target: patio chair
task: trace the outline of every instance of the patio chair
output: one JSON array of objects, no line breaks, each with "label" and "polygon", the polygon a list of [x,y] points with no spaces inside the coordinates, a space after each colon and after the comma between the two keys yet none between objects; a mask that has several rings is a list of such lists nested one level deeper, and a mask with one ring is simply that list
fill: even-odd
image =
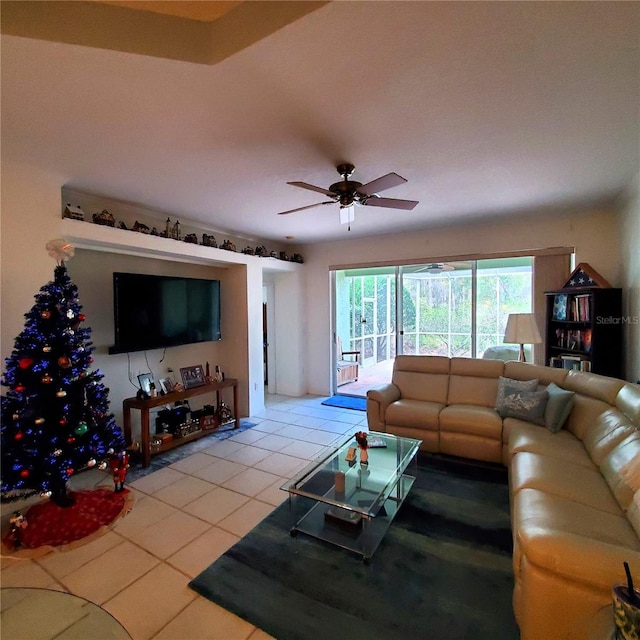
[{"label": "patio chair", "polygon": [[356,350],[350,351],[343,351],[342,346],[341,338],[337,336],[337,387],[352,382],[357,381],[358,377],[360,352]]}]

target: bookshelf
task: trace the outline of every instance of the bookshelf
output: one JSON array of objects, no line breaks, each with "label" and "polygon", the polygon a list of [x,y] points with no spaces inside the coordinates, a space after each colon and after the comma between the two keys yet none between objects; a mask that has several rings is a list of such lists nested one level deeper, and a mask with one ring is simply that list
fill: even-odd
[{"label": "bookshelf", "polygon": [[572,287],[546,293],[546,305],[545,359],[547,365],[570,369],[576,369],[619,378],[622,377],[622,340],[623,336],[622,295],[621,289],[608,287],[594,287],[582,288]]}]

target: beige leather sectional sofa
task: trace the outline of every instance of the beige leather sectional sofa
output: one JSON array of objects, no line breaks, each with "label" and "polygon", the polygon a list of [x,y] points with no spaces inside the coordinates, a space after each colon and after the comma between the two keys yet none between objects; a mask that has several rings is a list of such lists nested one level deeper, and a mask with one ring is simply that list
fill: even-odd
[{"label": "beige leather sectional sofa", "polygon": [[[423,450],[498,463],[508,466],[514,548],[514,610],[523,640],[581,640],[592,637],[594,625],[611,601],[611,585],[625,582],[623,562],[627,561],[640,584],[640,386],[595,374],[530,365],[525,363],[430,356],[397,356],[391,383],[367,392],[367,413],[369,429],[421,439]],[[568,417],[559,432],[517,417],[504,417],[495,409],[500,377],[512,380],[537,380],[536,390],[564,390],[572,392]]]}]

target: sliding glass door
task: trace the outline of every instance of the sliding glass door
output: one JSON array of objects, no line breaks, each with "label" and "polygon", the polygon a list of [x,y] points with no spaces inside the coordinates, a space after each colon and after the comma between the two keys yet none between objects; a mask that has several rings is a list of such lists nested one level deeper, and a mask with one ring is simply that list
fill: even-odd
[{"label": "sliding glass door", "polygon": [[[511,357],[514,347],[502,344],[508,314],[532,311],[532,258],[524,257],[473,261],[457,261],[388,267],[343,270],[335,272],[334,337],[335,393],[364,396],[368,388],[390,381],[393,362],[396,354],[439,355],[450,357]],[[357,367],[353,366],[357,353]]]}]

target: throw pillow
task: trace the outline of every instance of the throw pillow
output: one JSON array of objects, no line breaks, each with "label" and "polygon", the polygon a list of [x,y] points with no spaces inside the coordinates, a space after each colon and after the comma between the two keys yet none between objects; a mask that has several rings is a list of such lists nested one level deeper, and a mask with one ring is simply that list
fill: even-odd
[{"label": "throw pillow", "polygon": [[573,407],[575,399],[575,393],[561,388],[554,383],[550,383],[546,388],[549,398],[545,409],[544,420],[545,426],[551,431],[555,433],[561,430],[569,415]]},{"label": "throw pillow", "polygon": [[536,391],[539,382],[538,379],[528,380],[516,380],[500,376],[499,379],[496,403],[496,408],[500,413],[500,406],[503,404],[506,393],[506,387],[509,386],[511,390]]},{"label": "throw pillow", "polygon": [[545,426],[544,414],[549,395],[546,390],[538,391],[534,391],[510,390],[507,385],[507,393],[501,406],[498,410],[502,417],[509,417],[518,418],[536,424]]}]

